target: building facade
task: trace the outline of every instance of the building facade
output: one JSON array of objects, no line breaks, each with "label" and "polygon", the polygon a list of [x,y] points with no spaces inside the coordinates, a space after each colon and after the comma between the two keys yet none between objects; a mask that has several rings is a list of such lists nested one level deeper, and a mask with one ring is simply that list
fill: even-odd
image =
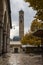
[{"label": "building facade", "polygon": [[10,38],[10,28],[12,28],[11,23],[11,17],[10,4],[10,0],[0,0],[0,54],[4,53],[9,52],[9,48]]},{"label": "building facade", "polygon": [[21,53],[22,51],[21,47],[22,45],[20,41],[11,41],[10,44],[10,52],[13,53]]},{"label": "building facade", "polygon": [[24,12],[25,11],[21,10],[19,12],[19,36],[21,40],[24,35]]}]

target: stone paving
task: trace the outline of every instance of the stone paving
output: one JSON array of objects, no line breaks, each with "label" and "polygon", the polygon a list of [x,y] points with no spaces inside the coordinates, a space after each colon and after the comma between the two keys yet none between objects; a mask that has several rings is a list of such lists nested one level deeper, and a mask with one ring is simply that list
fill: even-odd
[{"label": "stone paving", "polygon": [[10,53],[5,55],[4,55],[0,57],[0,65],[42,65],[42,60],[41,57],[42,59],[41,55],[28,54],[14,54]]}]

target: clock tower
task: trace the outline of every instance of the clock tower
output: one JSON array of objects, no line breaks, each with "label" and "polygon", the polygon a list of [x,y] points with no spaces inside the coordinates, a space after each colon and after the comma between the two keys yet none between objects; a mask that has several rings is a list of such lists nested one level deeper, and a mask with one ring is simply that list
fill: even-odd
[{"label": "clock tower", "polygon": [[19,12],[19,36],[21,40],[24,35],[24,12],[25,11],[21,10]]}]

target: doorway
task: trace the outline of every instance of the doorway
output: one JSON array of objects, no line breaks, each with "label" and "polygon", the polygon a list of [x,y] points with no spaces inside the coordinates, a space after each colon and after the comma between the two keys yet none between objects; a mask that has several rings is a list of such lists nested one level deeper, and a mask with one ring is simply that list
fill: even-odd
[{"label": "doorway", "polygon": [[14,53],[18,53],[18,48],[14,48]]}]

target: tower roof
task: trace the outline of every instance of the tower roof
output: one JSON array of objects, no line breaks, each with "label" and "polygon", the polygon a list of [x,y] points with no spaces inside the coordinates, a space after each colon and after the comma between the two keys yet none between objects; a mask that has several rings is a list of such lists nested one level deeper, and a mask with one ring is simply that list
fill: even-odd
[{"label": "tower roof", "polygon": [[22,10],[18,11],[24,13],[24,11]]}]

